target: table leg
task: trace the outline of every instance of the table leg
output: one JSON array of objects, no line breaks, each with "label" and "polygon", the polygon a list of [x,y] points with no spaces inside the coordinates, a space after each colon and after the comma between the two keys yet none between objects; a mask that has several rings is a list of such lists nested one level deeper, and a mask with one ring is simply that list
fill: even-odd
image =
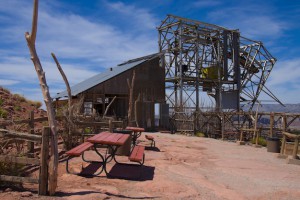
[{"label": "table leg", "polygon": [[111,154],[106,157],[105,157],[103,166],[104,170],[104,171],[108,177],[109,173],[107,171],[106,166],[107,162],[108,164],[113,158],[116,162],[115,157],[117,150],[119,147],[117,146],[113,147],[115,146],[108,145],[107,148],[110,149],[111,153]]},{"label": "table leg", "polygon": [[134,146],[136,146],[137,138],[139,138],[141,136],[141,132],[135,132],[134,130],[132,139],[133,145]]}]

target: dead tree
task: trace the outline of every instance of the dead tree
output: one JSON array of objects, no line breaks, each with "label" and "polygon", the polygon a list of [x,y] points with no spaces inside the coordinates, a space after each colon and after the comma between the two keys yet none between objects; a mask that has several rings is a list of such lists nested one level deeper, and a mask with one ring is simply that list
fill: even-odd
[{"label": "dead tree", "polygon": [[61,66],[54,53],[51,53],[52,56],[56,64],[58,69],[62,76],[65,83],[68,95],[68,107],[67,111],[65,115],[66,121],[66,127],[68,130],[67,140],[68,142],[66,144],[66,148],[69,149],[71,148],[72,144],[70,141],[71,141],[72,130],[74,129],[74,124],[72,120],[73,116],[72,101],[71,89],[67,78]]},{"label": "dead tree", "polygon": [[56,126],[55,115],[52,103],[52,100],[50,95],[48,86],[46,81],[45,72],[44,72],[38,56],[36,50],[35,44],[37,31],[38,13],[38,0],[34,0],[33,18],[32,23],[32,28],[31,33],[27,32],[25,34],[26,41],[31,55],[31,59],[33,63],[39,79],[40,85],[45,103],[47,111],[48,118],[48,122],[51,130],[51,146],[49,168],[49,194],[54,195],[57,186],[58,166],[58,147]]},{"label": "dead tree", "polygon": [[107,107],[106,107],[105,111],[103,115],[103,119],[104,119],[110,107],[116,98],[116,96],[114,96],[114,97]]},{"label": "dead tree", "polygon": [[129,100],[128,115],[128,123],[130,126],[132,122],[132,118],[133,102],[133,97],[134,89],[135,75],[135,71],[134,69],[132,78],[131,83],[131,85],[129,79],[127,79],[127,82],[129,90]]}]

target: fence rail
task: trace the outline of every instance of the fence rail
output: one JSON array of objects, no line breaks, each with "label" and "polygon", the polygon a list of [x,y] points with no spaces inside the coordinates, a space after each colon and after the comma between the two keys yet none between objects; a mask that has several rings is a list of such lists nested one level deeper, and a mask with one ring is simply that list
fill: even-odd
[{"label": "fence rail", "polygon": [[0,155],[0,162],[7,163],[7,164],[14,163],[29,165],[39,165],[40,170],[39,171],[39,177],[37,178],[26,177],[14,176],[4,175],[0,174],[0,181],[12,182],[17,183],[25,183],[23,182],[31,183],[35,183],[39,184],[39,195],[47,195],[48,175],[48,165],[49,151],[49,147],[50,127],[44,127],[43,131],[42,136],[34,135],[30,134],[11,131],[4,129],[0,129],[0,136],[8,138],[16,138],[19,140],[32,141],[36,142],[41,143],[41,150],[40,159],[15,156],[7,155]]}]

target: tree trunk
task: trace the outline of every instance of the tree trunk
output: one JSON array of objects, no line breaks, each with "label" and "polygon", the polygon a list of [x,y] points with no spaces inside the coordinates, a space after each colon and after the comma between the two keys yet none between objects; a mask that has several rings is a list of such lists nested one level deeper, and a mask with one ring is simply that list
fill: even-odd
[{"label": "tree trunk", "polygon": [[28,32],[25,33],[25,36],[29,50],[31,55],[31,59],[33,63],[39,79],[40,85],[43,95],[47,111],[49,125],[51,130],[51,152],[49,172],[49,194],[54,195],[57,186],[58,156],[58,148],[57,137],[56,126],[55,115],[49,90],[46,80],[45,74],[36,51],[35,43],[37,30],[38,12],[38,0],[34,0],[33,18],[32,23],[32,29],[31,34]]},{"label": "tree trunk", "polygon": [[129,88],[129,101],[128,116],[128,124],[131,125],[132,125],[132,118],[133,102],[133,95],[134,89],[135,75],[135,71],[134,69],[132,78],[131,83],[131,85],[129,79],[127,79],[127,83]]}]

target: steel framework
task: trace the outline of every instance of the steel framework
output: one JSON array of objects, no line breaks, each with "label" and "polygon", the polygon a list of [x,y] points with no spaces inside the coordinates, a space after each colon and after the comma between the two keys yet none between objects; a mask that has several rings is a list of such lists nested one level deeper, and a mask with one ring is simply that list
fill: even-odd
[{"label": "steel framework", "polygon": [[206,93],[215,99],[215,111],[219,112],[225,109],[240,111],[243,106],[248,104],[249,110],[252,110],[261,92],[264,92],[278,102],[280,102],[265,85],[268,78],[276,61],[263,45],[262,42],[250,40],[240,36],[239,30],[230,30],[226,28],[211,24],[201,22],[172,15],[168,15],[162,22],[158,28],[159,36],[159,50],[162,54],[161,63],[165,70],[166,101],[170,106],[170,111],[177,127],[192,131],[193,127],[188,127],[182,128],[187,121],[192,121],[192,113],[200,111],[200,93]]}]

